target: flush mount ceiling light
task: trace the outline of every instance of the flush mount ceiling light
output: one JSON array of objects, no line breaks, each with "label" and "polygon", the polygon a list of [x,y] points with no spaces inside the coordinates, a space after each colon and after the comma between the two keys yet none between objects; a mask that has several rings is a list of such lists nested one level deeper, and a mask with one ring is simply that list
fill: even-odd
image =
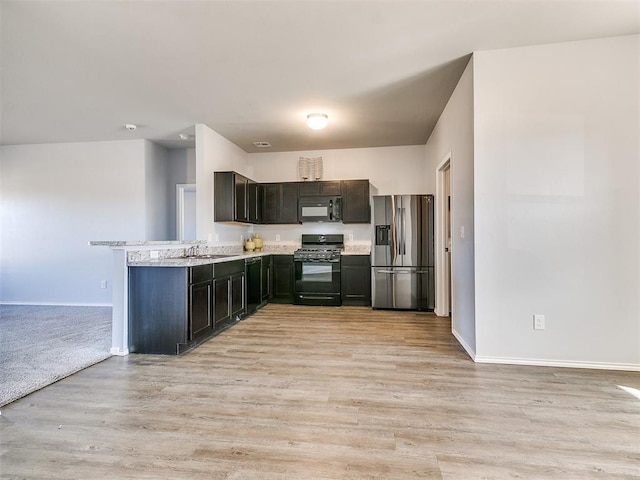
[{"label": "flush mount ceiling light", "polygon": [[180,139],[183,140],[189,140],[191,137],[191,135],[184,133],[180,133],[179,136]]},{"label": "flush mount ceiling light", "polygon": [[316,130],[322,129],[326,127],[328,123],[328,116],[323,113],[312,113],[307,115],[306,125],[310,128]]}]

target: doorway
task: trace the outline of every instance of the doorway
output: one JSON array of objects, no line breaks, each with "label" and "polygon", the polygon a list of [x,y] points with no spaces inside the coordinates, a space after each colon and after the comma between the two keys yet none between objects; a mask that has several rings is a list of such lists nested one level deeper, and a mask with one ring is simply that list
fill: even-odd
[{"label": "doorway", "polygon": [[452,238],[452,213],[453,203],[452,180],[452,156],[450,151],[438,166],[436,170],[436,298],[435,313],[439,316],[452,316],[453,312],[452,306],[454,297],[452,267],[453,261]]},{"label": "doorway", "polygon": [[196,184],[176,184],[176,238],[178,240],[196,240]]}]

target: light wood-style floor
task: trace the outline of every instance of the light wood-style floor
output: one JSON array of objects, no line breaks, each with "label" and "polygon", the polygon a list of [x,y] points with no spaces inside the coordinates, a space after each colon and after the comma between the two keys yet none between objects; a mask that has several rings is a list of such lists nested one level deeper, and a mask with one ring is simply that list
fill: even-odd
[{"label": "light wood-style floor", "polygon": [[339,479],[640,479],[640,400],[617,386],[640,388],[638,373],[497,365],[474,364],[450,334],[450,321],[427,313],[379,311],[355,307],[305,307],[271,305],[181,357],[131,355],[127,357],[113,357],[3,408],[0,418],[0,473],[2,478],[73,479],[258,479],[262,480]]}]

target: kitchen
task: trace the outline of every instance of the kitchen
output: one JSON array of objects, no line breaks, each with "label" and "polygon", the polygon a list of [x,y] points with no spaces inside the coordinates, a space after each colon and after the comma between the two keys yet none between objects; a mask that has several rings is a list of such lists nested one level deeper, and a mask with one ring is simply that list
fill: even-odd
[{"label": "kitchen", "polygon": [[[366,180],[346,180],[342,181],[296,182],[273,184],[258,184],[261,192],[268,192],[272,186],[278,187],[289,186],[300,192],[300,197],[289,199],[289,203],[300,204],[299,215],[302,220],[312,220],[299,225],[296,218],[288,221],[295,225],[282,225],[282,220],[274,219],[279,229],[290,227],[307,231],[320,228],[322,232],[343,230],[350,227],[350,222],[356,222],[358,227],[364,227],[367,240],[355,243],[353,233],[316,234],[302,233],[302,248],[294,251],[291,243],[272,242],[266,241],[265,253],[274,254],[275,258],[289,257],[290,264],[285,272],[295,272],[295,278],[284,283],[296,286],[287,293],[269,292],[267,298],[257,294],[258,299],[270,298],[283,303],[296,303],[317,304],[317,298],[326,299],[329,292],[334,300],[319,302],[334,305],[346,304],[367,306],[371,304],[370,295],[362,286],[370,284],[369,255],[371,250],[370,197],[377,190]],[[132,340],[127,331],[128,324],[135,330],[137,323],[136,319],[145,316],[139,312],[127,320],[126,315],[131,312],[127,305],[131,305],[134,310],[145,296],[145,289],[150,285],[149,280],[136,280],[136,276],[126,275],[127,270],[137,273],[146,269],[149,275],[153,276],[154,266],[184,266],[195,267],[190,257],[184,264],[174,263],[181,260],[175,256],[187,255],[189,251],[181,249],[179,245],[168,246],[170,250],[164,251],[161,242],[152,242],[151,246],[131,241],[129,245],[112,244],[118,257],[124,251],[124,262],[121,266],[123,275],[117,276],[114,292],[126,292],[129,297],[123,295],[119,304],[114,296],[114,305],[118,304],[122,306],[114,309],[114,347],[111,353],[124,354],[130,350]],[[214,199],[216,226],[225,226],[232,229],[245,228],[239,223],[247,218],[246,201],[249,195],[247,185],[258,185],[248,178],[234,172],[216,172],[214,176],[215,192]],[[341,204],[341,209],[336,209],[337,221],[322,221],[330,218],[307,218],[305,205],[318,199]],[[317,269],[323,265],[333,268],[335,273],[331,276],[333,289],[326,290],[327,283],[305,281],[305,268]],[[202,254],[218,254],[228,252],[237,255],[242,247],[242,243],[223,247],[203,244],[197,246],[202,261]],[[325,249],[330,245],[336,248],[337,255],[332,262],[319,263],[317,252],[312,260],[308,255],[319,246]],[[150,297],[156,298],[148,309],[150,318],[162,311],[170,312],[173,303],[169,300],[165,308],[158,307],[156,296],[150,293]],[[334,194],[329,196],[312,196],[319,185]],[[212,319],[202,322],[204,333],[213,334]],[[171,353],[171,347],[155,351],[146,347],[136,350],[156,353]],[[219,319],[222,326],[234,315],[227,312]],[[256,231],[248,235],[258,236],[260,223],[250,226]],[[340,263],[344,263],[342,289],[340,285]],[[171,295],[171,291],[166,291],[159,296],[165,299]],[[278,271],[274,262],[272,277],[277,278]],[[224,260],[207,258],[212,263],[218,263]],[[243,310],[236,318],[244,317],[247,312]],[[317,212],[321,207],[311,207],[310,211]],[[344,262],[339,262],[340,253],[344,254]],[[245,282],[249,283],[248,264]],[[307,284],[313,285],[312,289],[300,287]],[[189,339],[202,341],[202,337],[197,336]],[[216,305],[221,302],[216,291]],[[119,347],[116,343],[116,339],[123,341]],[[205,301],[214,297],[210,292]],[[100,246],[110,243],[94,242]],[[156,269],[170,272],[175,269]],[[274,280],[274,289],[280,283]],[[229,263],[238,258],[231,256]],[[126,251],[143,248],[137,252]],[[415,308],[412,306],[399,306],[403,308]],[[173,319],[169,318],[165,321],[170,324]],[[350,293],[350,286],[357,291]],[[125,312],[119,319],[118,312]],[[388,309],[392,305],[380,305]],[[267,257],[261,260],[264,266]],[[153,329],[148,324],[144,329]],[[217,310],[217,305],[209,310]],[[118,325],[122,330],[117,333]],[[300,236],[297,243],[300,248]],[[133,282],[127,287],[127,281]],[[123,284],[117,283],[120,278]],[[430,297],[433,304],[433,293]]]}]

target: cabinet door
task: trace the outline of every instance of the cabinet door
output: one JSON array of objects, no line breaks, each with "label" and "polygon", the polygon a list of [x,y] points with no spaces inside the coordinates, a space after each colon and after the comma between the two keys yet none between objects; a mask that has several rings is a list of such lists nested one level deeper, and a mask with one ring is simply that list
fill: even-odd
[{"label": "cabinet door", "polygon": [[262,223],[277,223],[279,211],[280,191],[279,184],[262,184],[262,203],[261,207],[262,217]]},{"label": "cabinet door", "polygon": [[299,196],[315,196],[319,195],[319,182],[299,182],[298,185],[299,192]]},{"label": "cabinet door", "polygon": [[215,328],[217,329],[225,323],[231,318],[230,301],[230,278],[228,277],[214,280],[215,300],[214,304],[215,320]]},{"label": "cabinet door", "polygon": [[241,316],[245,313],[245,273],[236,274],[231,277],[231,318],[234,319]]},{"label": "cabinet door", "polygon": [[247,186],[247,207],[248,221],[251,223],[260,223],[261,218],[260,211],[260,184],[249,180]]},{"label": "cabinet door", "polygon": [[262,223],[283,224],[294,224],[298,223],[298,184],[294,182],[286,182],[284,183],[278,183],[262,184]]},{"label": "cabinet door", "polygon": [[272,260],[272,301],[275,303],[293,303],[294,283],[294,263],[292,255],[273,255]]},{"label": "cabinet door", "polygon": [[371,278],[370,257],[367,255],[343,255],[341,263],[341,290],[342,304],[347,305],[371,306]]},{"label": "cabinet door", "polygon": [[369,184],[369,180],[346,180],[342,182],[342,209],[343,223],[370,223],[370,209]]},{"label": "cabinet door", "polygon": [[155,354],[176,354],[178,345],[188,341],[188,268],[170,267],[129,267],[129,290],[128,294],[129,302],[129,348],[131,352]]},{"label": "cabinet door", "polygon": [[278,218],[278,223],[287,224],[294,224],[299,223],[298,218],[298,184],[293,182],[280,184],[280,210]]},{"label": "cabinet door", "polygon": [[195,339],[199,334],[204,333],[212,328],[213,321],[212,308],[213,302],[212,296],[213,284],[211,280],[207,282],[191,285],[190,284],[189,293],[189,340]]},{"label": "cabinet door", "polygon": [[319,182],[319,195],[341,196],[341,181],[327,181]]},{"label": "cabinet door", "polygon": [[269,256],[263,256],[262,260],[262,264],[261,275],[262,279],[261,284],[262,288],[261,295],[261,299],[263,302],[268,300],[272,296],[271,287],[272,280],[271,269],[271,264],[272,258],[269,254]]},{"label": "cabinet door", "polygon": [[247,191],[248,183],[248,179],[242,175],[234,174],[235,188],[235,216],[234,220],[241,222],[249,222],[248,213]]},{"label": "cabinet door", "polygon": [[214,172],[214,221],[219,222],[230,222],[234,220],[235,216],[235,187],[234,172]]},{"label": "cabinet door", "polygon": [[321,181],[299,182],[298,181],[299,197],[308,196],[316,196],[320,195],[335,196],[341,196],[341,181],[337,180],[335,181]]}]

